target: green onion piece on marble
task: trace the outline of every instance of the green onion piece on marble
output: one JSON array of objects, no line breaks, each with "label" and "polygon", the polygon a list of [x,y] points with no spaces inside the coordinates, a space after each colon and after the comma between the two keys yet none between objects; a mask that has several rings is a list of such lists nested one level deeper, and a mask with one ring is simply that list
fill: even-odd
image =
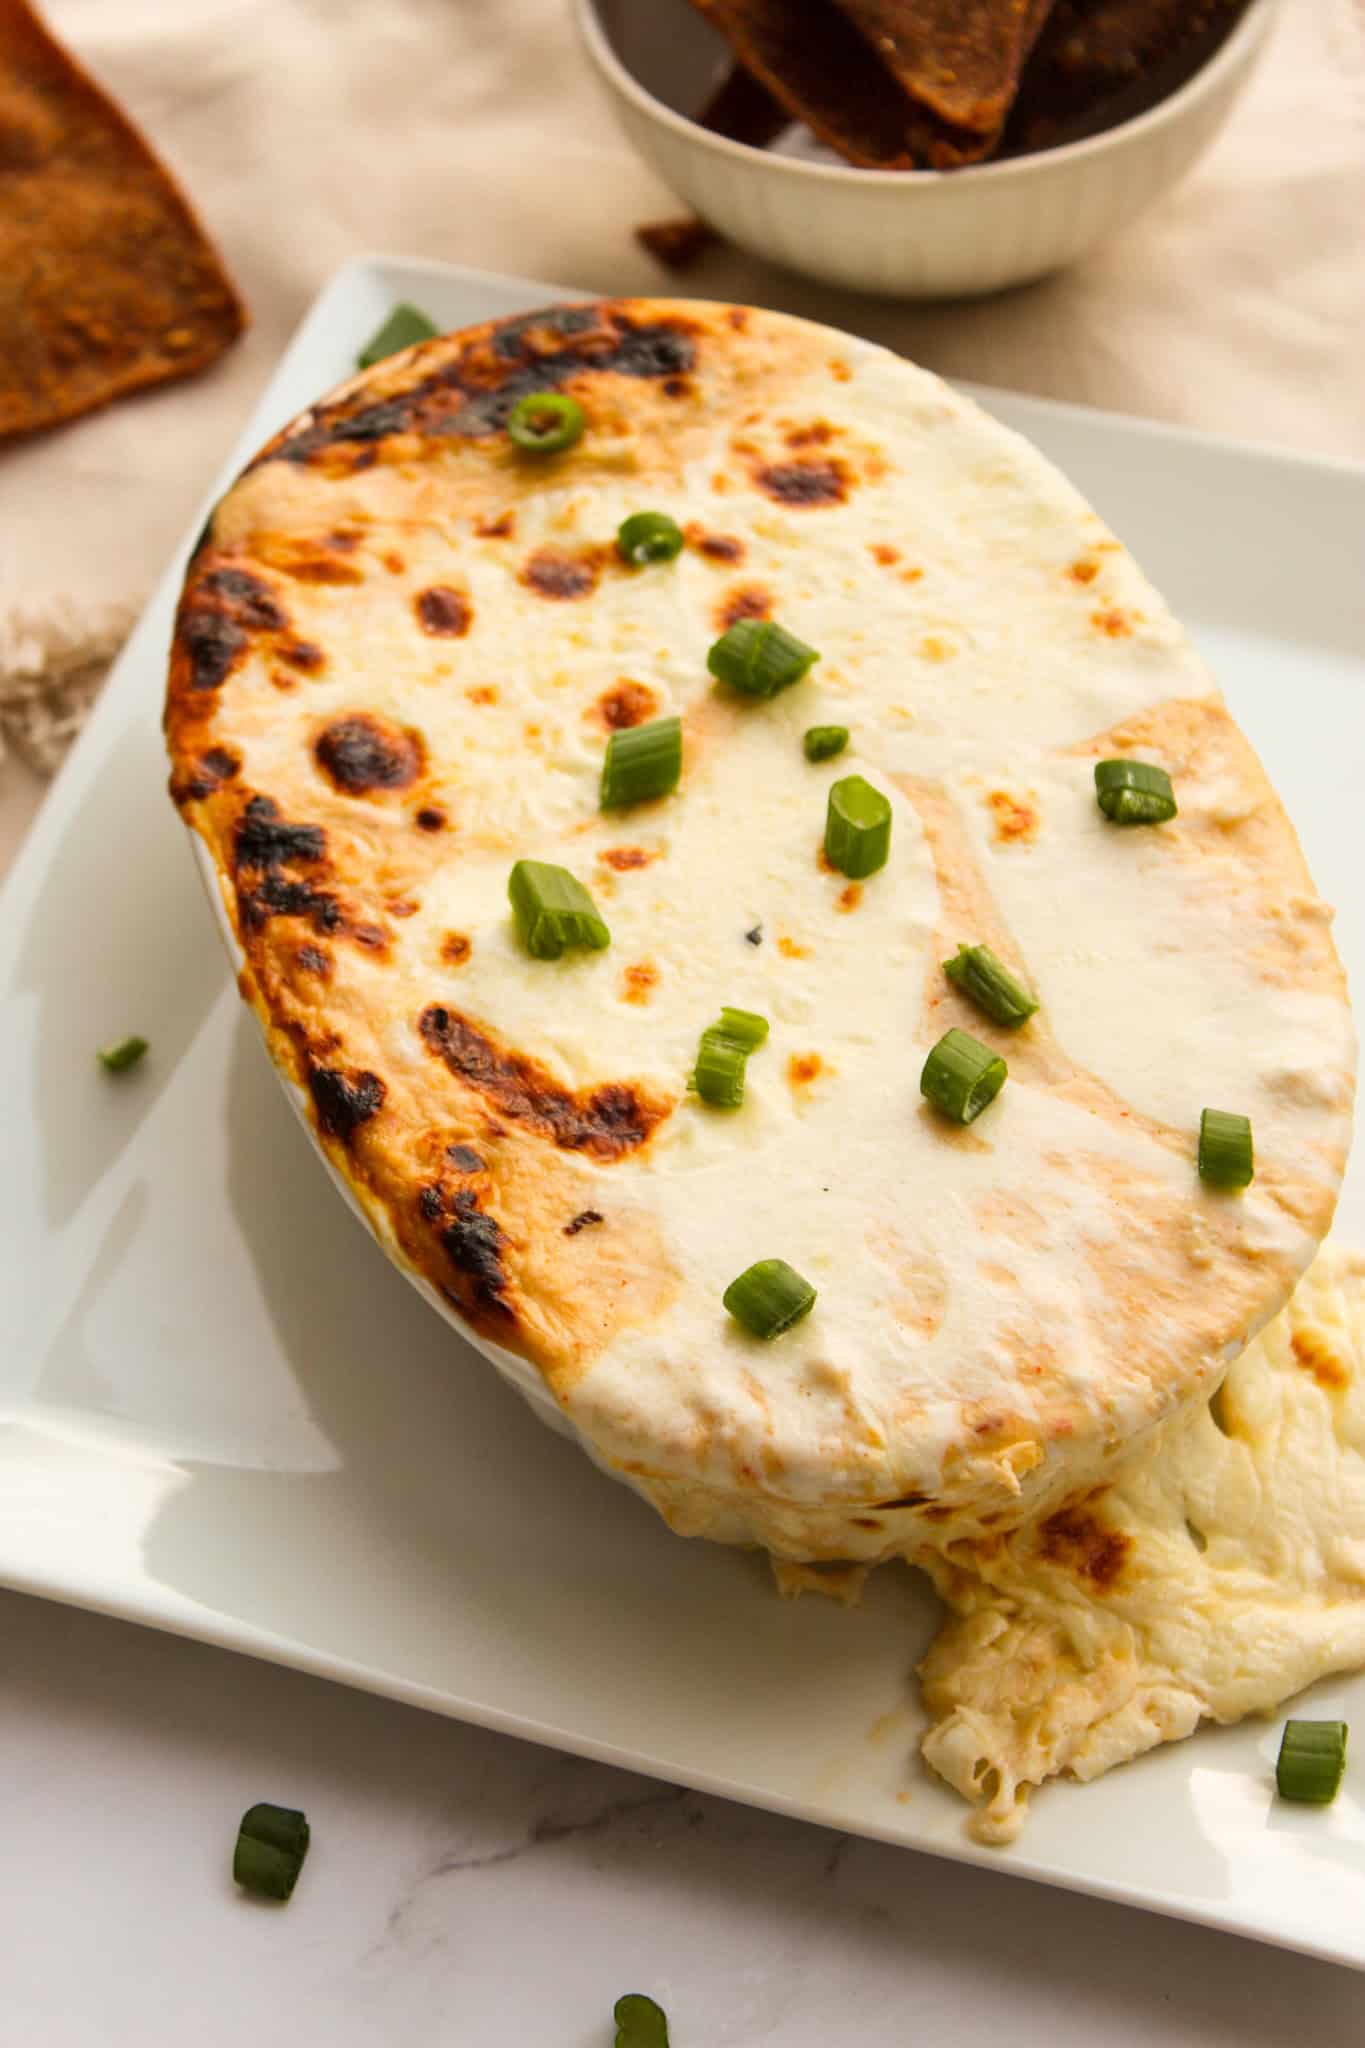
[{"label": "green onion piece on marble", "polygon": [[613,733],[608,741],[601,780],[600,808],[617,808],[664,796],[677,787],[682,767],[682,727],[678,716],[669,716]]},{"label": "green onion piece on marble", "polygon": [[710,647],[706,667],[715,678],[748,695],[767,700],[803,677],[820,657],[816,651],[774,622],[746,619],[736,622]]},{"label": "green onion piece on marble", "polygon": [[1254,1179],[1254,1152],[1252,1128],[1249,1119],[1239,1114],[1205,1108],[1201,1114],[1198,1154],[1198,1170],[1202,1180],[1219,1189],[1234,1190],[1246,1187]]},{"label": "green onion piece on marble", "polygon": [[617,534],[617,551],[627,564],[638,567],[674,559],[684,547],[684,536],[678,524],[668,515],[652,511],[644,511],[629,516],[621,522]]},{"label": "green onion piece on marble", "polygon": [[783,1260],[772,1258],[757,1261],[729,1285],[723,1296],[724,1308],[753,1335],[766,1341],[781,1335],[811,1311],[817,1297],[815,1288]]},{"label": "green onion piece on marble", "polygon": [[145,1055],[149,1049],[149,1042],[144,1037],[133,1035],[98,1049],[97,1057],[104,1068],[111,1073],[120,1073],[136,1065]]},{"label": "green onion piece on marble", "polygon": [[537,454],[550,454],[563,451],[577,442],[584,432],[586,421],[582,407],[572,397],[554,392],[527,394],[510,409],[506,423],[509,436],[522,451]]},{"label": "green onion piece on marble", "polygon": [[402,350],[435,336],[440,331],[423,312],[408,302],[399,302],[392,310],[378,331],[356,357],[358,368],[365,369]]},{"label": "green onion piece on marble", "polygon": [[1021,1025],[1039,1009],[1038,1001],[988,946],[959,944],[957,956],[942,963],[949,980],[996,1023],[1010,1027]]},{"label": "green onion piece on marble", "polygon": [[948,1118],[964,1126],[971,1124],[998,1094],[1007,1077],[1007,1061],[969,1034],[953,1027],[939,1040],[926,1059],[920,1081],[921,1093]]},{"label": "green onion piece on marble", "polygon": [[1276,1767],[1277,1789],[1281,1798],[1302,1803],[1327,1804],[1336,1796],[1345,1770],[1348,1733],[1347,1724],[1342,1721],[1289,1719],[1285,1725]]},{"label": "green onion piece on marble", "polygon": [[250,1807],[241,1820],[233,1860],[233,1876],[236,1883],[255,1894],[283,1901],[291,1897],[309,1846],[310,1830],[304,1813],[263,1802]]},{"label": "green onion piece on marble", "polygon": [[893,814],[888,798],[860,775],[851,775],[833,784],[829,792],[824,842],[825,853],[832,866],[853,879],[865,879],[884,866],[888,858]]},{"label": "green onion piece on marble", "polygon": [[814,764],[834,758],[843,752],[849,743],[850,733],[848,727],[837,725],[812,726],[803,735],[803,749],[806,759]]},{"label": "green onion piece on marble", "polygon": [[768,1020],[755,1013],[724,1007],[719,1022],[702,1033],[690,1085],[700,1098],[715,1107],[737,1108],[743,1101],[748,1055],[765,1041],[769,1031]]},{"label": "green onion piece on marble", "polygon": [[1095,763],[1094,776],[1098,804],[1105,816],[1113,822],[1124,825],[1161,823],[1176,817],[1178,809],[1170,777],[1164,769],[1145,762],[1131,759],[1110,759]]},{"label": "green onion piece on marble", "polygon": [[534,958],[559,959],[567,947],[606,948],[610,943],[610,934],[588,891],[568,870],[558,865],[519,859],[509,875],[508,892],[521,940]]},{"label": "green onion piece on marble", "polygon": [[667,2019],[663,2009],[651,1998],[644,1994],[633,1993],[624,1995],[616,2001],[612,2012],[616,2025],[615,2048],[669,2048]]}]

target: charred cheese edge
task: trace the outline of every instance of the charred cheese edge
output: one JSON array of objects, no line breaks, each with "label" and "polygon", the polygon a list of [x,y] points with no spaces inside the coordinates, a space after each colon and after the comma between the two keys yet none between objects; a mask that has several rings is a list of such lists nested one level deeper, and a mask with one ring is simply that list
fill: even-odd
[{"label": "charred cheese edge", "polygon": [[[210,853],[244,960],[241,981],[282,1071],[308,1097],[317,1138],[394,1255],[441,1292],[486,1349],[530,1362],[593,1450],[684,1532],[763,1543],[786,1558],[871,1560],[1010,1525],[1102,1477],[1122,1448],[1208,1384],[1286,1298],[1331,1220],[1349,1129],[1355,1055],[1342,974],[1292,827],[1178,623],[1101,520],[1037,452],[931,376],[866,343],[772,313],[681,301],[612,301],[552,309],[430,341],[353,380],[282,430],[220,503],[190,564],[176,624],[166,713],[176,801]],[[608,951],[534,962],[517,945],[505,890],[518,856],[562,862],[589,885],[613,933]],[[707,646],[734,618],[775,616],[822,653],[809,678],[769,704],[743,703],[707,676]],[[1005,1094],[970,1131],[936,1119],[916,1092],[923,1055],[951,1023],[1001,1046],[1011,1065]],[[609,732],[667,712],[682,717],[685,767],[677,795],[623,814],[596,808]],[[856,771],[887,793],[895,815],[890,865],[853,886],[820,859],[828,783]],[[758,1346],[722,1314],[722,1290],[751,1259],[779,1254],[820,1288],[817,1311],[777,1346]],[[700,1032],[728,1002],[772,1020],[738,1113],[707,1111],[685,1089]],[[1037,988],[1043,1008],[1021,1033],[997,1033],[945,981],[939,964],[964,940],[989,942]],[[1158,831],[1116,831],[1094,805],[1093,761],[1117,752],[1162,762],[1179,789],[1180,817]],[[1205,1102],[1252,1116],[1258,1179],[1233,1201],[1200,1188],[1192,1153]],[[550,387],[577,398],[588,423],[577,447],[544,462],[518,452],[502,427],[517,397]],[[629,570],[612,545],[623,516],[666,510],[688,537],[675,563]],[[803,760],[801,732],[821,721],[851,726],[849,752],[820,769]]]}]

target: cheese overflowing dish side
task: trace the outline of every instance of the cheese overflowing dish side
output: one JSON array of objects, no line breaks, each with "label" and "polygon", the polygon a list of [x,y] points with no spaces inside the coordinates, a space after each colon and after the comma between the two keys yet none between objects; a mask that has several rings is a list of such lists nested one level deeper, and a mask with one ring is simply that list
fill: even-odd
[{"label": "cheese overflowing dish side", "polygon": [[[930,1656],[931,1760],[1000,1819],[1015,1790],[1083,1754],[1039,1735],[1025,1758],[990,1716],[1039,1630],[1072,1624],[1019,1606],[1036,1536],[1104,1493],[1104,1516],[1123,1513],[1150,1446],[1193,1442],[1227,1366],[1286,1302],[1330,1224],[1349,1140],[1355,1041],[1329,920],[1274,791],[1176,620],[1104,523],[1041,455],[931,375],[845,334],[745,307],[635,299],[556,308],[429,340],[379,362],[283,429],[217,506],[185,574],[166,705],[174,798],[211,857],[250,1003],[327,1156],[391,1255],[451,1305],[489,1356],[527,1360],[590,1450],[684,1533],[759,1544],[790,1563],[926,1561],[962,1616]],[[1087,1665],[1088,1728],[1121,1714]]]}]

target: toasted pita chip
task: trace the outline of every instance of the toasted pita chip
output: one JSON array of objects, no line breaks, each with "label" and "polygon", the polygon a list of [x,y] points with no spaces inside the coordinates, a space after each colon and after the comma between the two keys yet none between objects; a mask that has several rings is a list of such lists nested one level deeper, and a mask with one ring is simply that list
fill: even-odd
[{"label": "toasted pita chip", "polygon": [[863,36],[906,95],[951,130],[963,130],[982,139],[984,153],[997,139],[1017,92],[1021,73],[1055,0],[836,0],[836,4]]},{"label": "toasted pita chip", "polygon": [[244,308],[174,180],[125,117],[49,34],[24,0],[0,0],[0,436],[19,435],[54,425],[137,389],[191,374],[213,361],[244,328]]},{"label": "toasted pita chip", "polygon": [[730,44],[741,64],[761,82],[792,118],[805,123],[819,139],[854,164],[875,168],[912,168],[916,160],[912,128],[913,109],[857,30],[828,0],[695,0],[693,4]]},{"label": "toasted pita chip", "polygon": [[1058,0],[1026,69],[1003,141],[1003,153],[1020,154],[1076,140],[1134,117],[1178,89],[1211,56],[1245,10],[1248,0]]}]

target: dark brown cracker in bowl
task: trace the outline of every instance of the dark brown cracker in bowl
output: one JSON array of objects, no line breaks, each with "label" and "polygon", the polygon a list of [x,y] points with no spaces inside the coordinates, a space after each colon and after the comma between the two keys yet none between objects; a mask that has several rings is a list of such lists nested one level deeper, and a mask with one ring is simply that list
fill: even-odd
[{"label": "dark brown cracker in bowl", "polygon": [[53,38],[24,0],[0,0],[0,326],[0,438],[56,425],[134,390],[189,375],[211,363],[244,328],[245,312],[219,260],[171,176],[126,118]]}]

